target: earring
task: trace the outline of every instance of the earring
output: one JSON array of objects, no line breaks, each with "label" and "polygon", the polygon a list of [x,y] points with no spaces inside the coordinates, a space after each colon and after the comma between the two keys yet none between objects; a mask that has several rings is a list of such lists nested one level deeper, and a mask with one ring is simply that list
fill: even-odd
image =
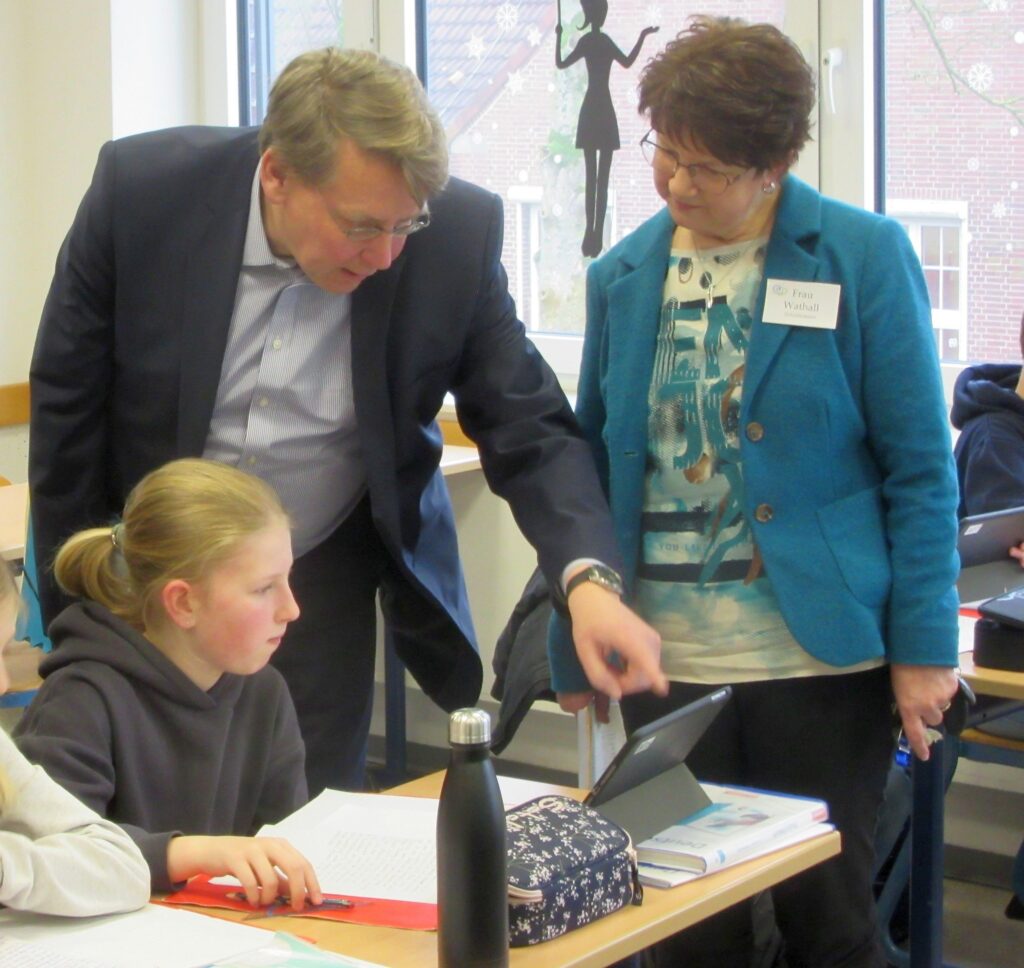
[{"label": "earring", "polygon": [[761,187],[762,192],[767,195],[773,195],[777,189],[777,184],[774,180],[770,180],[763,183]]}]

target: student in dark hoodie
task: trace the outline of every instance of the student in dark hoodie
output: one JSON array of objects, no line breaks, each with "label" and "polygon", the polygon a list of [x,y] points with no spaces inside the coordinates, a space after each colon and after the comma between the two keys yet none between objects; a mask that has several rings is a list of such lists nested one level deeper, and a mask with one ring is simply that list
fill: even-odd
[{"label": "student in dark hoodie", "polygon": [[14,732],[22,752],[96,812],[124,826],[149,863],[153,891],[164,891],[198,873],[236,876],[252,904],[268,904],[280,893],[289,895],[294,909],[323,901],[311,864],[285,840],[252,836],[261,825],[282,819],[307,801],[303,746],[293,705],[281,674],[268,664],[287,626],[299,613],[288,582],[292,556],[288,518],[268,484],[228,466],[202,459],[175,460],[143,478],[128,497],[122,523],[77,533],[58,552],[54,572],[66,592],[84,599],[61,612],[48,631],[57,648],[40,665],[43,686]]},{"label": "student in dark hoodie", "polygon": [[[960,490],[959,517],[1024,506],[1024,378],[1021,365],[1012,363],[987,363],[966,367],[956,380],[950,422],[961,432],[955,446],[955,453]],[[1024,315],[1022,315],[1020,337],[1022,357],[1024,357]],[[1024,563],[1024,551],[1016,547],[1010,552]]]}]

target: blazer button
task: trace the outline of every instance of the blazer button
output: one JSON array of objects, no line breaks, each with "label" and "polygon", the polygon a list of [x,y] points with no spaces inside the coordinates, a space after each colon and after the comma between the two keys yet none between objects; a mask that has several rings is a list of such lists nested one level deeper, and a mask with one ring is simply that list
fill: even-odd
[{"label": "blazer button", "polygon": [[772,506],[768,504],[764,503],[757,506],[755,510],[755,517],[758,522],[762,523],[766,523],[772,520],[774,513]]},{"label": "blazer button", "polygon": [[764,436],[764,426],[758,422],[750,422],[746,428],[746,437],[752,442],[759,442]]}]

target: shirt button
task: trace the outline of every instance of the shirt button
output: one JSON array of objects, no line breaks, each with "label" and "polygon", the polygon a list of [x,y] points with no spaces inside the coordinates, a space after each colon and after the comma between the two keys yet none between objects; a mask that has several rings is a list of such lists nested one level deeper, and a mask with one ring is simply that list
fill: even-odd
[{"label": "shirt button", "polygon": [[755,510],[755,517],[758,522],[762,523],[766,523],[772,520],[774,513],[774,511],[771,505],[764,503],[757,506]]},{"label": "shirt button", "polygon": [[282,345],[282,340],[279,338],[275,338],[272,342],[272,348],[275,350],[279,350]]},{"label": "shirt button", "polygon": [[268,406],[269,402],[269,398],[265,396],[258,399],[258,407],[264,408]]},{"label": "shirt button", "polygon": [[764,426],[757,422],[750,422],[746,428],[746,437],[752,442],[759,442],[764,436]]}]

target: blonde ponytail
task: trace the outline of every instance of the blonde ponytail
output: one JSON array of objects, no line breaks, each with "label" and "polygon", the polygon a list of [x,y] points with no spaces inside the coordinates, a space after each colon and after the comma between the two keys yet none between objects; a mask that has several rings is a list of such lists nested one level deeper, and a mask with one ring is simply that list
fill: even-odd
[{"label": "blonde ponytail", "polygon": [[55,559],[54,574],[61,588],[70,595],[96,601],[122,617],[132,620],[136,596],[128,579],[123,556],[114,539],[114,527],[88,529],[77,533],[62,546]]}]

